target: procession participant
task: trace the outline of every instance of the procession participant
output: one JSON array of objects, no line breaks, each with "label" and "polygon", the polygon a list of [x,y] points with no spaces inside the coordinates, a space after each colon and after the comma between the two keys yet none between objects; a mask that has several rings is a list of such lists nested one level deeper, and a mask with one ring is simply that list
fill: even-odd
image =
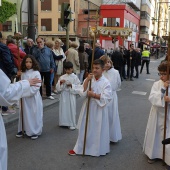
[{"label": "procession participant", "polygon": [[[109,135],[109,130],[108,109],[107,104],[111,101],[112,97],[112,92],[110,83],[102,74],[104,66],[104,62],[102,60],[98,59],[93,62],[93,75],[92,73],[88,75],[88,76],[84,82],[83,86],[82,91],[80,90],[81,95],[87,96],[90,97],[89,112],[89,116],[87,128],[86,145],[85,151],[85,155],[97,156],[104,155],[105,155],[110,152],[110,147],[109,142],[110,144]],[[70,155],[83,154],[83,145],[85,129],[87,106],[88,99],[86,98],[83,104],[80,115],[78,124],[79,132],[77,141],[75,146],[73,150],[71,150],[67,153]],[[91,79],[92,82],[91,89],[88,89],[89,83]],[[73,89],[77,89],[73,85]]]},{"label": "procession participant", "polygon": [[[169,82],[167,79],[167,63],[164,62],[159,65],[158,68],[160,78],[161,79],[153,84],[149,98],[149,102],[150,101],[152,105],[147,125],[146,129],[144,142],[143,146],[143,150],[144,152],[148,157],[148,163],[154,163],[157,159],[162,159],[163,155],[162,156],[163,150],[162,143],[164,132],[164,128],[165,102],[170,102],[170,97],[166,96],[165,95],[166,88],[169,87]],[[167,145],[165,151],[165,163],[170,166],[170,145]],[[170,125],[170,111],[168,111],[167,120],[167,127],[169,127]],[[166,138],[170,138],[170,128],[166,128]],[[170,94],[170,89],[169,91],[169,96]]]},{"label": "procession participant", "polygon": [[[23,80],[15,83],[14,84],[10,84],[11,82],[10,80],[0,68],[0,75],[1,79],[0,84],[0,105],[11,105],[15,103],[22,97],[30,96],[30,86],[36,86],[38,82],[39,83],[42,81],[37,78],[27,80]],[[7,170],[7,145],[6,134],[3,120],[1,114],[0,115],[0,170]]]},{"label": "procession participant", "polygon": [[118,99],[116,91],[121,86],[121,82],[120,75],[118,71],[112,67],[112,62],[110,58],[111,57],[106,56],[102,56],[100,59],[104,61],[105,65],[103,74],[109,81],[111,85],[112,89],[113,98],[109,104],[108,106],[109,114],[109,127],[110,141],[113,142],[117,142],[122,139],[121,129],[120,124],[119,114],[118,107]]},{"label": "procession participant", "polygon": [[76,124],[76,94],[77,94],[71,87],[73,84],[78,85],[80,85],[80,81],[77,76],[73,72],[73,64],[70,62],[66,62],[64,65],[64,67],[66,74],[62,75],[59,79],[59,80],[56,86],[57,91],[61,91],[60,99],[59,104],[59,126],[68,126],[70,130],[75,130]]},{"label": "procession participant", "polygon": [[[24,97],[22,100],[22,109],[24,116],[23,115],[23,120],[24,130],[26,135],[31,137],[33,140],[38,138],[38,136],[40,136],[42,132],[43,122],[43,109],[42,98],[39,91],[41,85],[40,83],[38,87],[31,87],[30,90],[30,96],[28,97]],[[21,80],[27,80],[31,78],[36,78],[41,79],[41,76],[39,72],[39,67],[37,62],[33,56],[31,55],[26,55],[23,60],[21,64],[22,75],[21,76]],[[18,127],[18,132],[16,136],[18,138],[23,136],[22,131],[22,130],[21,109],[20,108]]]}]

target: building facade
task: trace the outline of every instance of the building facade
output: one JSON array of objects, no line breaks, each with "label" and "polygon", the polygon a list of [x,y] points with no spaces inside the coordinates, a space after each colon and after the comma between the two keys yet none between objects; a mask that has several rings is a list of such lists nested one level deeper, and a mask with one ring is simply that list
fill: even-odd
[{"label": "building facade", "polygon": [[[66,31],[62,28],[61,23],[61,4],[63,3],[63,0],[57,0],[59,1],[53,0],[45,0],[42,2],[38,1],[38,32],[39,36],[46,37],[50,40],[54,40],[59,37],[60,38],[64,41],[66,37]],[[71,40],[76,40],[76,34],[78,26],[77,23],[77,19],[79,8],[79,0],[65,0],[64,2],[69,3],[71,8],[72,13],[73,11],[72,18],[73,19],[74,19],[69,25],[69,35]]]},{"label": "building facade", "polygon": [[[132,42],[136,47],[138,46],[139,36],[139,29],[140,17],[138,13],[137,13],[133,10],[126,4],[116,4],[114,5],[101,5],[100,10],[101,15],[102,17],[100,20],[100,25],[111,27],[120,27],[131,28],[132,30],[132,36],[129,36],[128,39],[123,40],[121,37],[118,37],[118,41],[116,42],[116,46],[117,48],[120,44],[121,46],[123,45],[127,48],[129,48],[129,46]],[[114,43],[113,45],[111,37],[102,37],[101,35],[100,40],[102,47],[106,48],[114,48]]]},{"label": "building facade", "polygon": [[98,13],[100,8],[101,2],[101,0],[89,1],[90,0],[81,0],[80,3],[80,7],[78,17],[78,22],[77,35],[79,39],[80,42],[88,42],[90,43],[92,41],[90,37],[89,38],[89,33],[88,31],[90,26],[93,27],[97,24],[98,26],[99,22],[99,19],[95,20],[94,16]]}]

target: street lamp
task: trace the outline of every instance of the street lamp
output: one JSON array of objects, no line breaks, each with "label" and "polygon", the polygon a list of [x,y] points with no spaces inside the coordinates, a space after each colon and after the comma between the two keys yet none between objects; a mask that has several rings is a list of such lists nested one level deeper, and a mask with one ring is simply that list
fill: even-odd
[{"label": "street lamp", "polygon": [[85,0],[83,1],[87,1],[88,5],[87,10],[84,10],[84,13],[87,14],[88,14],[87,23],[87,43],[90,43],[89,34],[89,32],[90,20],[94,18],[90,18],[90,3],[98,7],[99,7],[99,6],[89,0]]}]

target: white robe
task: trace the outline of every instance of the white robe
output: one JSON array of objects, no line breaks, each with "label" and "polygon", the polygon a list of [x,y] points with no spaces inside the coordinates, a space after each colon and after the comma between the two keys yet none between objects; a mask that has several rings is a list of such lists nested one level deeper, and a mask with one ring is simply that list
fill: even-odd
[{"label": "white robe", "polygon": [[[40,82],[38,85],[40,87],[34,86],[30,87],[30,96],[22,99],[23,115],[24,126],[24,130],[28,136],[37,135],[41,135],[42,131],[43,123],[43,109],[42,98],[39,91],[41,84]],[[28,70],[22,74],[21,79],[24,80],[32,79],[33,78],[37,78],[41,80],[41,77],[39,71],[35,71],[32,69]],[[18,132],[22,131],[22,124],[21,113],[20,111],[19,117],[18,128]]]},{"label": "white robe", "polygon": [[[86,144],[85,155],[97,156],[104,155],[105,155],[110,152],[109,128],[108,111],[108,109],[107,104],[111,101],[112,97],[112,93],[111,86],[108,80],[103,76],[98,80],[96,81],[93,77],[92,82],[92,91],[97,94],[101,94],[100,100],[92,98],[90,99],[89,114],[88,125],[87,129]],[[78,125],[79,131],[78,138],[75,146],[73,150],[74,150],[76,154],[83,154],[84,137],[85,127],[87,108],[87,104],[88,98],[86,98],[84,102],[80,113]],[[83,93],[81,94],[85,96],[87,95],[87,91]]]},{"label": "white robe", "polygon": [[[78,85],[80,85],[80,81],[77,76],[73,73],[71,74],[66,74],[60,77],[58,82],[56,86],[57,91],[61,91],[59,105],[59,126],[69,126],[76,127],[76,96],[77,92],[70,87],[67,87],[67,84]],[[66,80],[66,82],[60,85],[60,81],[62,80]]]},{"label": "white robe", "polygon": [[[151,159],[159,158],[162,159],[163,155],[163,147],[162,143],[164,130],[164,123],[165,107],[164,109],[165,104],[163,96],[161,92],[161,88],[163,87],[163,82],[161,79],[153,84],[149,98],[149,102],[150,101],[152,105],[146,129],[144,142],[143,149],[144,153]],[[170,145],[166,145],[165,154],[165,163],[168,165],[170,165]],[[166,138],[170,138],[170,111],[168,111],[167,117],[167,121]],[[169,87],[169,92],[170,92],[170,88]],[[169,108],[169,103],[168,106]],[[169,94],[170,97],[170,93]]]},{"label": "white robe", "polygon": [[[28,96],[30,95],[29,92],[30,85],[28,81],[26,80],[17,82],[14,84],[10,84],[10,81],[3,71],[0,68],[0,80],[1,78],[0,85],[0,105],[3,106],[11,105],[17,102],[21,97]],[[3,120],[1,114],[0,115],[0,170],[7,170],[7,145],[6,134]]]},{"label": "white robe", "polygon": [[108,106],[109,114],[109,127],[110,141],[115,142],[117,142],[122,139],[121,129],[119,116],[118,107],[118,100],[116,91],[121,85],[121,81],[119,72],[113,68],[109,69],[111,70],[105,71],[104,70],[103,75],[110,81],[112,89],[113,97],[111,101]]}]

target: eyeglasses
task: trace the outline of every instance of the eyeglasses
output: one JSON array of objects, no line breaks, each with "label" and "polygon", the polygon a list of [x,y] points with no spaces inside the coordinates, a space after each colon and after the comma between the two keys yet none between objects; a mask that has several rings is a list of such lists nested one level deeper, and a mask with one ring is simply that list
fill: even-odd
[{"label": "eyeglasses", "polygon": [[168,74],[164,73],[158,73],[159,76],[166,76]]}]

